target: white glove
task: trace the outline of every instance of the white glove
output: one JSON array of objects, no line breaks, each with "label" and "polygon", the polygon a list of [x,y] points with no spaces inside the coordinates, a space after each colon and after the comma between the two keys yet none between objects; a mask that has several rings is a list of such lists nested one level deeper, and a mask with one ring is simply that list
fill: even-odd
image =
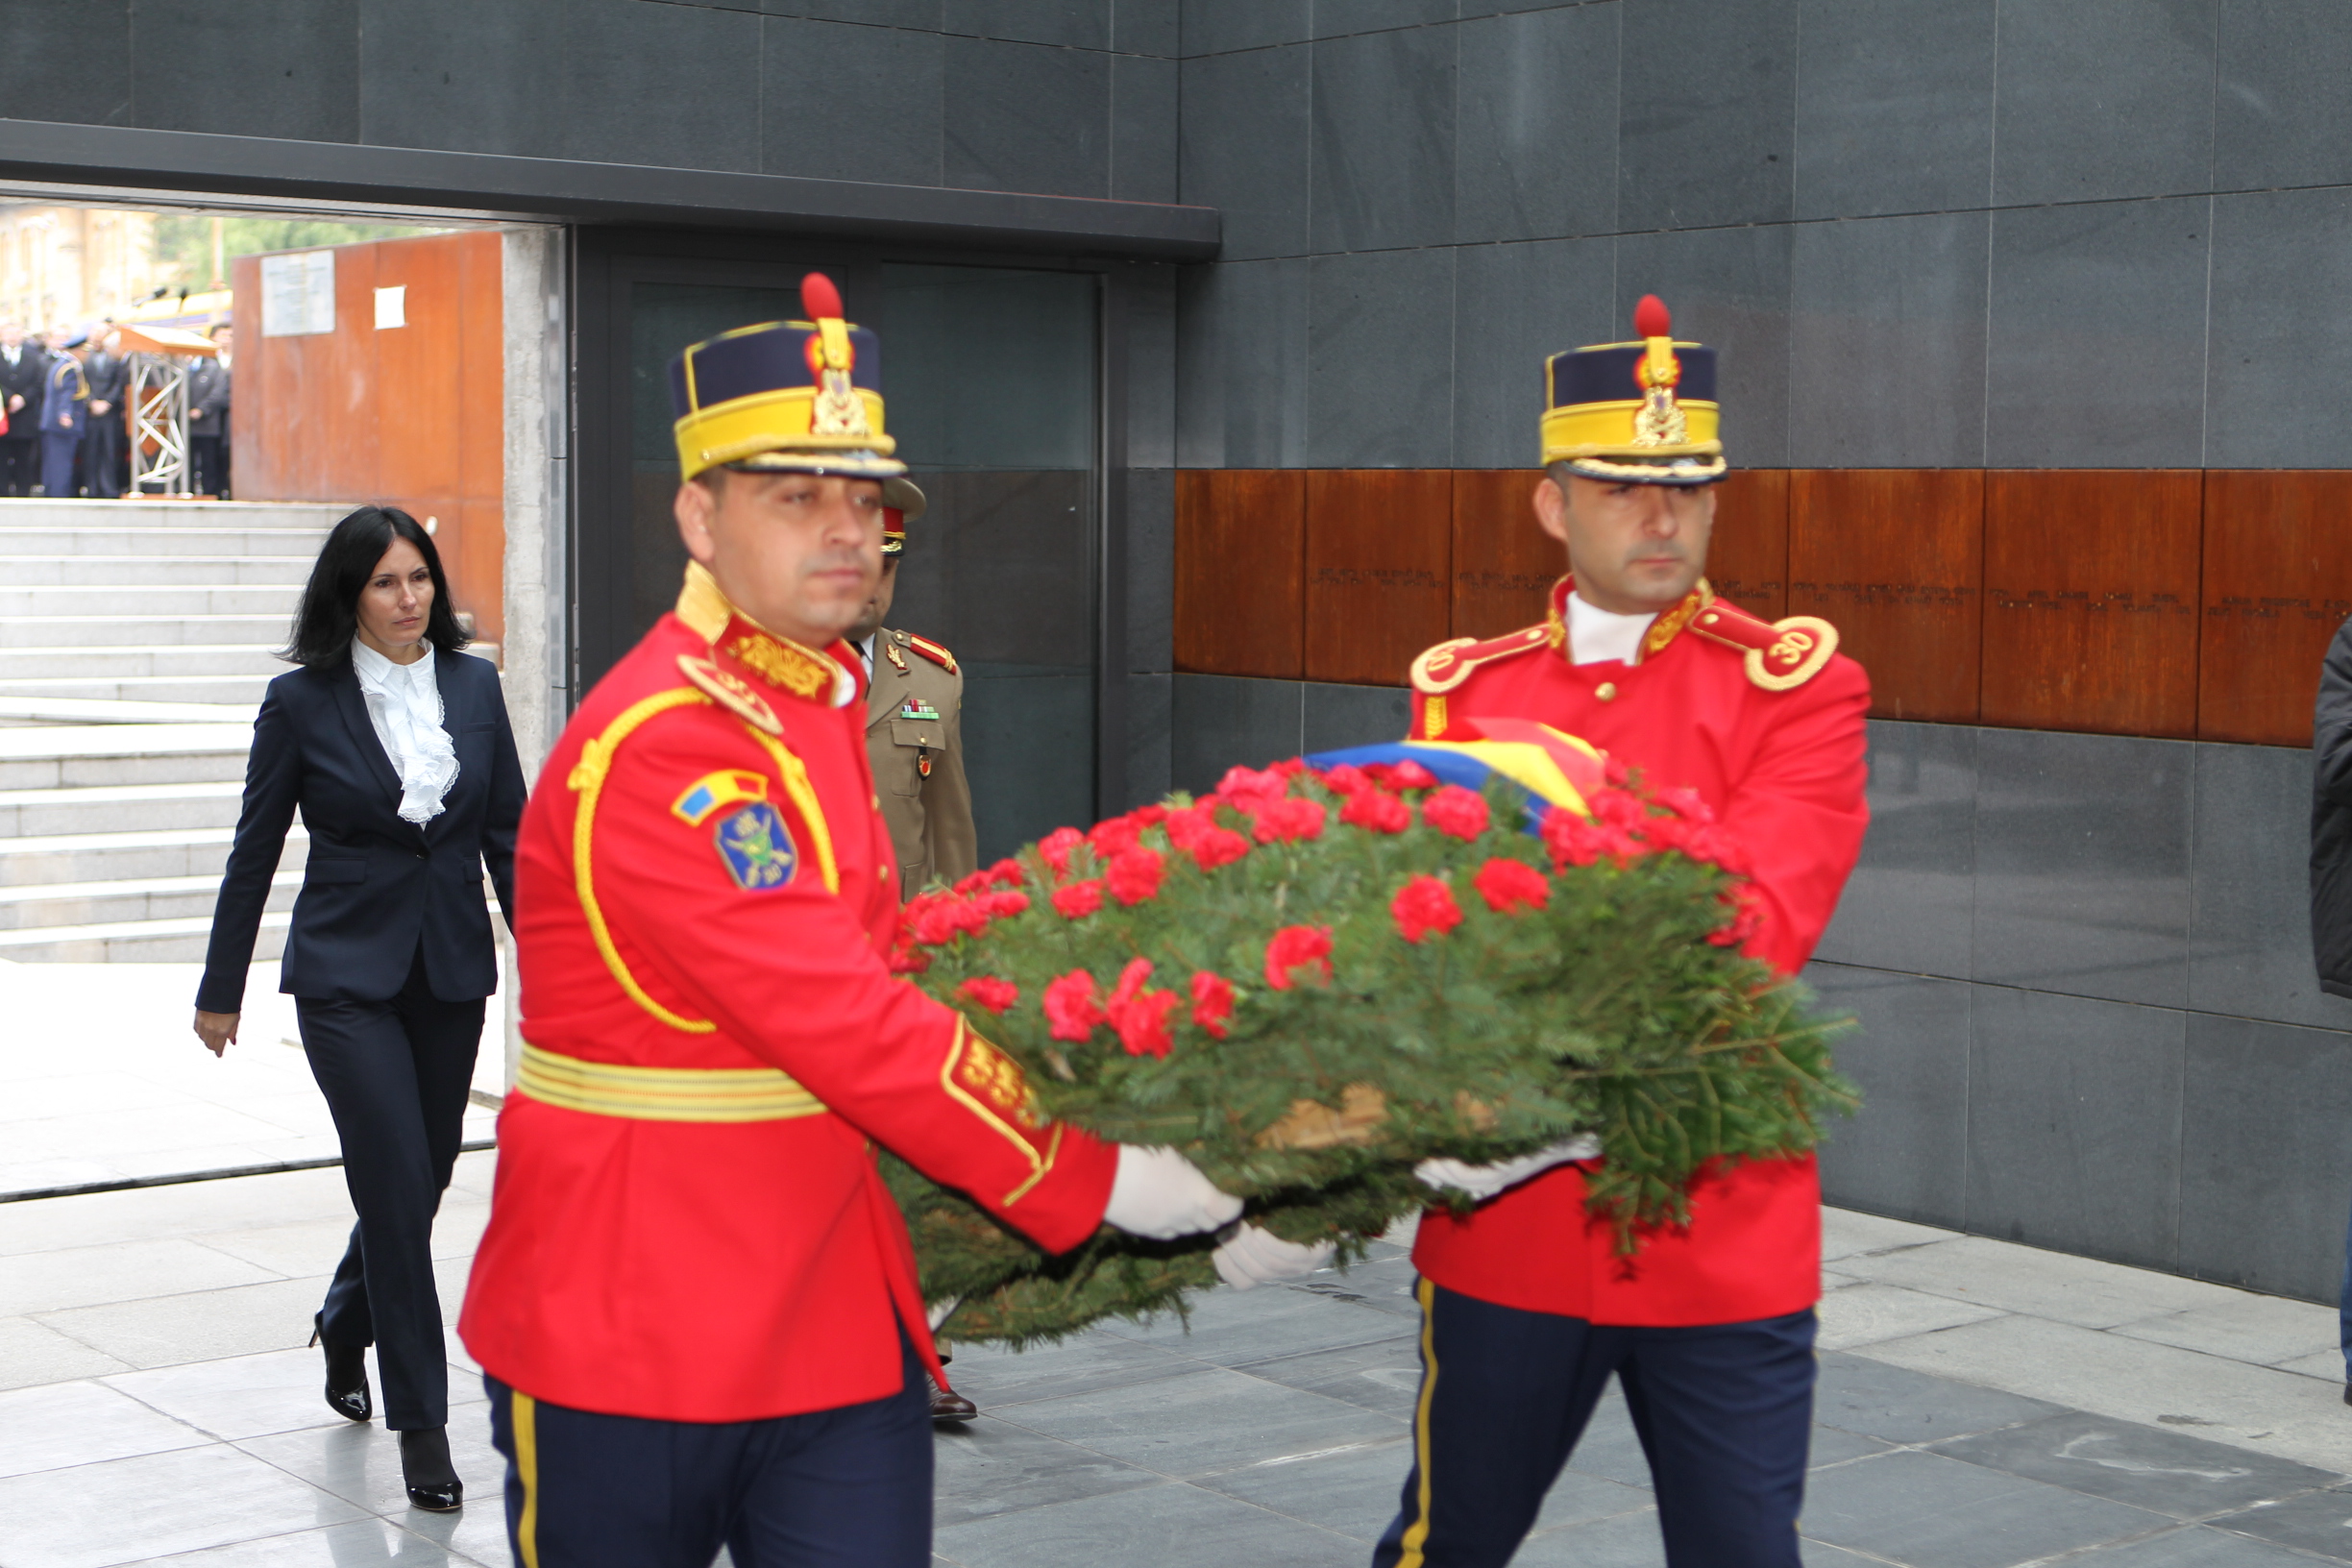
[{"label": "white glove", "polygon": [[1561,1164],[1597,1157],[1603,1152],[1599,1140],[1590,1135],[1580,1135],[1517,1159],[1489,1164],[1472,1164],[1450,1159],[1424,1160],[1414,1170],[1415,1178],[1425,1185],[1441,1191],[1459,1190],[1482,1202]]},{"label": "white glove", "polygon": [[1240,1216],[1243,1201],[1216,1188],[1190,1162],[1172,1148],[1120,1144],[1115,1184],[1103,1217],[1106,1222],[1137,1236],[1163,1240],[1219,1229]]},{"label": "white glove", "polygon": [[1213,1252],[1213,1262],[1221,1281],[1238,1290],[1307,1277],[1328,1264],[1335,1249],[1329,1241],[1309,1245],[1286,1241],[1254,1225],[1243,1222],[1235,1235]]}]

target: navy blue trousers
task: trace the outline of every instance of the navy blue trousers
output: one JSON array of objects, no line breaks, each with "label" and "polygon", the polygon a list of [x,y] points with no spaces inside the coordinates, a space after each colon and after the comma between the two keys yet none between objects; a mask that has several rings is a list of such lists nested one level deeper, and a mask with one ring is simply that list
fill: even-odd
[{"label": "navy blue trousers", "polygon": [[41,479],[44,495],[53,498],[75,496],[74,472],[82,433],[78,429],[62,431],[45,431],[40,435]]},{"label": "navy blue trousers", "polygon": [[1498,1306],[1443,1289],[1424,1278],[1416,1288],[1423,1308],[1423,1376],[1415,1418],[1415,1460],[1404,1486],[1401,1511],[1374,1550],[1373,1568],[1502,1568],[1519,1548],[1613,1373],[1618,1377],[1651,1468],[1670,1568],[1801,1568],[1797,1531],[1807,1458],[1815,1371],[1813,1311],[1751,1322],[1690,1328],[1624,1328]]},{"label": "navy blue trousers", "polygon": [[487,1376],[495,1445],[507,1460],[506,1519],[515,1563],[524,1568],[707,1568],[723,1543],[738,1568],[924,1568],[931,1562],[933,1436],[921,1364],[908,1343],[903,1389],[880,1400],[810,1413],[734,1423],[682,1423],[587,1412],[534,1400]]}]

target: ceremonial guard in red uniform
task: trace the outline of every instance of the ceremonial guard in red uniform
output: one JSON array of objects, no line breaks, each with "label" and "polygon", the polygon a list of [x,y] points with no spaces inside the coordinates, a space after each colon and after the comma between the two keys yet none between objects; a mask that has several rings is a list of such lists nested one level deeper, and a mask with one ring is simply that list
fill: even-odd
[{"label": "ceremonial guard in red uniform", "polygon": [[[1582,1164],[1598,1149],[1583,1139],[1503,1167],[1433,1163],[1423,1179],[1485,1199],[1462,1217],[1433,1210],[1418,1230],[1424,1372],[1402,1510],[1374,1553],[1375,1568],[1467,1568],[1509,1561],[1613,1372],[1619,1378],[1652,1469],[1672,1568],[1793,1568],[1809,1435],[1820,1261],[1820,1192],[1812,1156],[1717,1166],[1693,1187],[1688,1227],[1649,1232],[1631,1259],[1615,1257],[1610,1227],[1587,1217]],[[1442,643],[1413,661],[1414,739],[1440,739],[1483,718],[1533,720],[1587,740],[1658,787],[1690,787],[1714,809],[1751,881],[1762,921],[1747,950],[1785,974],[1800,969],[1831,917],[1865,833],[1866,675],[1837,651],[1835,628],[1808,616],[1769,624],[1713,594],[1703,575],[1723,459],[1713,350],[1672,339],[1666,307],[1652,296],[1635,312],[1638,341],[1574,350],[1549,359],[1536,517],[1565,546],[1572,574],[1555,587],[1546,622],[1495,640]]]},{"label": "ceremonial guard in red uniform", "polygon": [[553,750],[525,816],[517,854],[523,1065],[501,1117],[496,1195],[458,1326],[489,1386],[515,1559],[524,1568],[706,1568],[723,1542],[739,1568],[784,1563],[913,1568],[929,1560],[932,1436],[921,1372],[937,1373],[907,1233],[874,1164],[884,1144],[1051,1250],[1077,1245],[1104,1222],[1163,1238],[1225,1225],[1240,1209],[1172,1151],[1111,1146],[1041,1115],[1018,1068],[958,1016],[886,971],[899,885],[867,758],[859,657],[841,640],[879,578],[885,479],[903,473],[884,426],[873,334],[845,323],[833,284],[813,274],[803,290],[810,320],[747,328],[688,348],[671,369],[682,478],[674,509],[691,560],[678,604],[587,697]]}]

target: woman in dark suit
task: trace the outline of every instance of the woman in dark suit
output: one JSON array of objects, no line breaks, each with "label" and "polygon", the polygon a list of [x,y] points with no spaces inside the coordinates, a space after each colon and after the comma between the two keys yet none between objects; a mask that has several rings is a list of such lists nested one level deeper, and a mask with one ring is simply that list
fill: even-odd
[{"label": "woman in dark suit", "polygon": [[291,820],[298,806],[310,842],[305,877],[283,950],[281,990],[295,996],[304,1048],[337,1127],[357,1224],[313,1325],[326,1353],[328,1404],[353,1421],[373,1414],[363,1351],[376,1344],[389,1429],[399,1432],[406,1493],[415,1507],[447,1511],[463,1501],[447,1444],[447,1361],[429,1247],[431,1225],[455,1158],[497,955],[481,886],[485,862],[502,909],[512,919],[512,860],[526,789],[495,667],[468,655],[431,537],[404,511],[371,506],[352,512],[332,528],[306,585],[285,657],[303,667],[272,680],[257,717],[239,823],[219,894],[195,1019],[196,1034],[217,1056],[233,1041],[257,932]]}]

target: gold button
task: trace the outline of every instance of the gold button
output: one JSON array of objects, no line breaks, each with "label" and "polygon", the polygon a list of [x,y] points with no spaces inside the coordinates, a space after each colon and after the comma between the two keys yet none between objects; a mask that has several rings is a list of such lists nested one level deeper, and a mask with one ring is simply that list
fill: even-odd
[{"label": "gold button", "polygon": [[1709,612],[1703,617],[1703,622],[1707,625],[1713,625],[1717,623],[1719,617],[1713,612]]},{"label": "gold button", "polygon": [[1617,693],[1617,689],[1613,683],[1604,682],[1596,690],[1596,697],[1604,702],[1613,700]]}]

